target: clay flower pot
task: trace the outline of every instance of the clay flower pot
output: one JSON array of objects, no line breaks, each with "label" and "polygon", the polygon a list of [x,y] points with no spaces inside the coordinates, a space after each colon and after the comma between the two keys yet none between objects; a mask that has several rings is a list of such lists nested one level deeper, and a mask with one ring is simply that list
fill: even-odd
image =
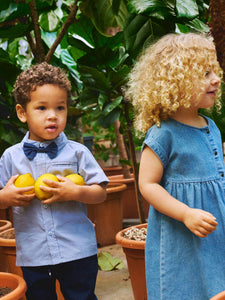
[{"label": "clay flower pot", "polygon": [[132,288],[135,300],[147,300],[146,278],[145,275],[145,241],[130,240],[124,237],[124,232],[133,227],[139,228],[139,229],[144,227],[147,228],[147,223],[143,224],[132,226],[122,230],[116,234],[116,243],[124,248],[123,249],[126,256],[127,263],[130,276],[131,280]]},{"label": "clay flower pot", "polygon": [[0,272],[0,288],[4,288],[8,287],[8,288],[12,289],[12,291],[2,297],[1,296],[1,300],[18,300],[23,298],[27,289],[26,284],[23,278],[22,277],[15,274],[10,273]]},{"label": "clay flower pot", "polygon": [[[8,229],[12,228],[12,222],[7,220],[0,220],[0,233]],[[6,272],[7,270],[6,262],[3,255],[1,246],[0,248],[0,272]]]},{"label": "clay flower pot", "polygon": [[107,197],[105,201],[101,203],[97,204],[87,204],[87,210],[89,219],[95,224],[96,235],[98,246],[102,247],[108,245],[115,244],[115,234],[123,228],[123,209],[122,205],[123,193],[127,188],[125,184],[115,183],[109,183],[107,186]]},{"label": "clay flower pot", "polygon": [[[16,266],[16,244],[14,228],[10,228],[0,233],[0,248],[2,252],[4,260],[5,260],[8,272],[18,275],[23,278],[23,274],[22,271],[20,267]],[[58,281],[56,281],[56,289],[58,300],[64,300],[64,298],[62,294],[61,293],[60,286]],[[27,300],[25,296],[20,299],[25,300]],[[1,300],[5,298],[0,298]],[[11,299],[15,299],[13,298],[8,298]]]},{"label": "clay flower pot", "polygon": [[225,291],[223,291],[219,293],[211,298],[210,300],[225,300]]},{"label": "clay flower pot", "polygon": [[12,227],[12,222],[7,220],[0,220],[0,232],[1,232],[8,229]]}]

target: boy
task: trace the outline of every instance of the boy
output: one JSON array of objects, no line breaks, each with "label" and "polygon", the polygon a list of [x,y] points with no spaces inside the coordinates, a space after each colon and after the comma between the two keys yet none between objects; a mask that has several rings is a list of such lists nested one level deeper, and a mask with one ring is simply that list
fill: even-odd
[{"label": "boy", "polygon": [[[13,91],[16,102],[17,115],[21,122],[27,122],[29,130],[21,142],[11,147],[4,152],[0,161],[0,187],[4,189],[0,190],[0,208],[13,207],[13,213],[17,250],[17,265],[21,266],[28,289],[26,294],[27,300],[53,300],[57,299],[55,288],[56,278],[60,282],[61,290],[66,300],[72,299],[76,300],[97,299],[94,292],[98,267],[97,260],[97,249],[95,233],[92,222],[87,218],[86,207],[85,203],[99,203],[104,201],[106,197],[106,186],[108,179],[87,148],[81,144],[68,140],[63,132],[66,125],[67,115],[67,109],[70,101],[71,85],[66,75],[60,68],[54,67],[46,63],[41,63],[26,70],[18,76]],[[13,186],[18,174],[24,174],[29,172],[35,180],[42,174],[51,173],[57,175],[59,182],[43,180],[49,187],[42,186],[41,189],[52,194],[51,198],[41,201],[32,194],[24,194],[24,192],[30,191],[35,187],[17,188]],[[78,173],[84,178],[86,185],[80,186],[75,184],[65,176],[71,173]]]}]

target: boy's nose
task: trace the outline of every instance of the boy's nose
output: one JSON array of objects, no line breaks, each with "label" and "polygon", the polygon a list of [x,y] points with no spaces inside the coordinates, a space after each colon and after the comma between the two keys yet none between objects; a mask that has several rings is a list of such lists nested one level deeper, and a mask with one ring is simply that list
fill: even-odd
[{"label": "boy's nose", "polygon": [[51,110],[53,111],[49,111],[48,115],[48,119],[55,119],[56,118],[56,114],[55,111]]}]

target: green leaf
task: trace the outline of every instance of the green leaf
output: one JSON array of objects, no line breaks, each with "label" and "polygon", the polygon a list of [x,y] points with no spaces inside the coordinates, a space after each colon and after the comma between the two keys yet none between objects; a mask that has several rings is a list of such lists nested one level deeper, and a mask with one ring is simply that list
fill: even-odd
[{"label": "green leaf", "polygon": [[190,19],[197,17],[199,14],[199,12],[197,4],[195,0],[176,0],[176,3],[177,17],[184,17]]},{"label": "green leaf", "polygon": [[123,99],[123,98],[124,97],[120,96],[118,97],[105,106],[102,113],[103,113],[103,116],[108,116],[109,114],[110,113],[117,107],[120,105]]},{"label": "green leaf", "polygon": [[107,271],[118,270],[124,268],[124,264],[122,260],[118,258],[113,258],[110,253],[106,252],[101,252],[99,253],[98,254],[98,263],[100,270]]},{"label": "green leaf", "polygon": [[206,33],[210,31],[209,27],[200,20],[196,18],[186,23],[190,28],[200,32],[204,32]]},{"label": "green leaf", "polygon": [[72,57],[66,49],[62,49],[60,53],[60,58],[62,63],[67,66],[68,69],[71,75],[75,80],[79,89],[83,88],[82,87],[82,83],[80,79],[80,75],[78,71],[77,70],[77,65],[75,61],[74,61]]},{"label": "green leaf", "polygon": [[61,23],[59,19],[53,10],[49,12],[45,12],[40,15],[39,24],[43,30],[47,31],[48,32],[52,32],[56,31],[60,23]]},{"label": "green leaf", "polygon": [[0,27],[0,38],[14,39],[18,37],[21,37],[25,35],[29,32],[31,31],[32,27],[31,23],[25,24],[23,24],[19,22],[19,23],[12,25],[13,26],[7,25]]},{"label": "green leaf", "polygon": [[2,2],[0,8],[1,9],[0,14],[0,22],[5,22],[9,17],[10,16],[15,12],[17,11],[18,6],[17,4],[13,2],[14,3],[9,3],[9,6],[7,7],[5,6],[6,2],[4,4],[4,1],[0,1]]},{"label": "green leaf", "polygon": [[125,21],[127,14],[127,9],[125,1],[121,0],[119,4],[120,4],[118,9],[118,6],[115,10],[115,5],[113,5],[111,0],[85,0],[87,1],[82,1],[80,8],[83,13],[91,19],[94,25],[99,32],[104,35],[107,35],[107,31],[109,27],[113,27],[117,28],[118,27],[122,29],[125,23]]},{"label": "green leaf", "polygon": [[159,19],[163,20],[167,20],[173,16],[175,16],[175,8],[174,1],[156,0],[133,0],[129,1],[129,10],[131,13],[148,15],[149,16]]},{"label": "green leaf", "polygon": [[114,122],[120,118],[121,113],[121,109],[118,107],[117,107],[106,116],[102,115],[102,114],[100,115],[98,120],[97,121],[98,124],[104,128],[109,128]]},{"label": "green leaf", "polygon": [[79,66],[78,71],[79,71],[81,75],[81,79],[88,88],[93,90],[96,91],[103,92],[103,93],[108,91],[110,88],[109,82],[108,81],[104,73],[97,70],[97,68],[93,68],[86,66]]}]

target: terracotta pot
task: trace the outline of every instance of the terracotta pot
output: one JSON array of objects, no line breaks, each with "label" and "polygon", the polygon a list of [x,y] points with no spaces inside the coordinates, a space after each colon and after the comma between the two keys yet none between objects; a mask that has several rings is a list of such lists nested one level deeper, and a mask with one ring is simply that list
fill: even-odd
[{"label": "terracotta pot", "polygon": [[[126,219],[135,219],[139,218],[138,213],[137,203],[135,191],[134,176],[135,175],[131,174],[131,178],[127,179],[124,178],[122,174],[121,175],[107,176],[111,183],[112,182],[117,182],[128,185],[127,186],[127,188],[123,195],[123,218]],[[149,203],[143,199],[142,204],[143,202],[143,207],[146,220],[148,217]]]},{"label": "terracotta pot", "polygon": [[147,227],[147,223],[126,228],[116,234],[116,243],[124,248],[123,249],[126,256],[127,263],[130,276],[131,280],[132,288],[135,300],[147,300],[146,278],[145,275],[145,241],[141,241],[131,240],[123,237],[124,232],[133,227],[140,228]]},{"label": "terracotta pot", "polygon": [[211,298],[209,299],[212,300],[225,300],[225,291],[223,291],[219,293]]},{"label": "terracotta pot", "polygon": [[[120,166],[111,166],[109,167],[104,167],[102,168],[103,170],[106,175],[107,176],[122,175],[122,167]],[[131,168],[130,168],[131,170],[133,169]]]},{"label": "terracotta pot", "polygon": [[0,232],[1,232],[8,229],[12,227],[12,222],[7,220],[0,220]]},{"label": "terracotta pot", "polygon": [[[5,259],[3,255],[3,251],[1,247],[0,248],[0,272],[6,272],[7,270],[6,260]],[[2,232],[12,227],[12,223],[10,221],[6,220],[0,220],[0,232]]]},{"label": "terracotta pot", "polygon": [[[16,266],[16,242],[14,236],[14,228],[10,228],[0,233],[0,247],[2,250],[3,256],[6,263],[7,268],[8,272],[18,275],[23,278],[23,274],[22,271],[20,267]],[[58,300],[64,300],[64,298],[60,290],[60,286],[57,280],[56,282],[56,290],[58,298]],[[21,299],[26,300],[25,296]]]},{"label": "terracotta pot", "polygon": [[12,289],[13,291],[0,298],[2,299],[0,300],[15,300],[24,299],[25,293],[27,288],[24,280],[22,277],[15,274],[9,273],[0,272],[0,286],[1,288],[6,287],[8,287]]},{"label": "terracotta pot", "polygon": [[102,247],[108,245],[115,244],[115,234],[123,228],[123,209],[122,204],[123,194],[126,189],[127,188],[125,184],[115,183],[109,183],[107,187],[107,196],[106,200],[102,203],[96,204],[87,204],[88,217],[95,225],[96,236],[97,240],[98,246]]}]

